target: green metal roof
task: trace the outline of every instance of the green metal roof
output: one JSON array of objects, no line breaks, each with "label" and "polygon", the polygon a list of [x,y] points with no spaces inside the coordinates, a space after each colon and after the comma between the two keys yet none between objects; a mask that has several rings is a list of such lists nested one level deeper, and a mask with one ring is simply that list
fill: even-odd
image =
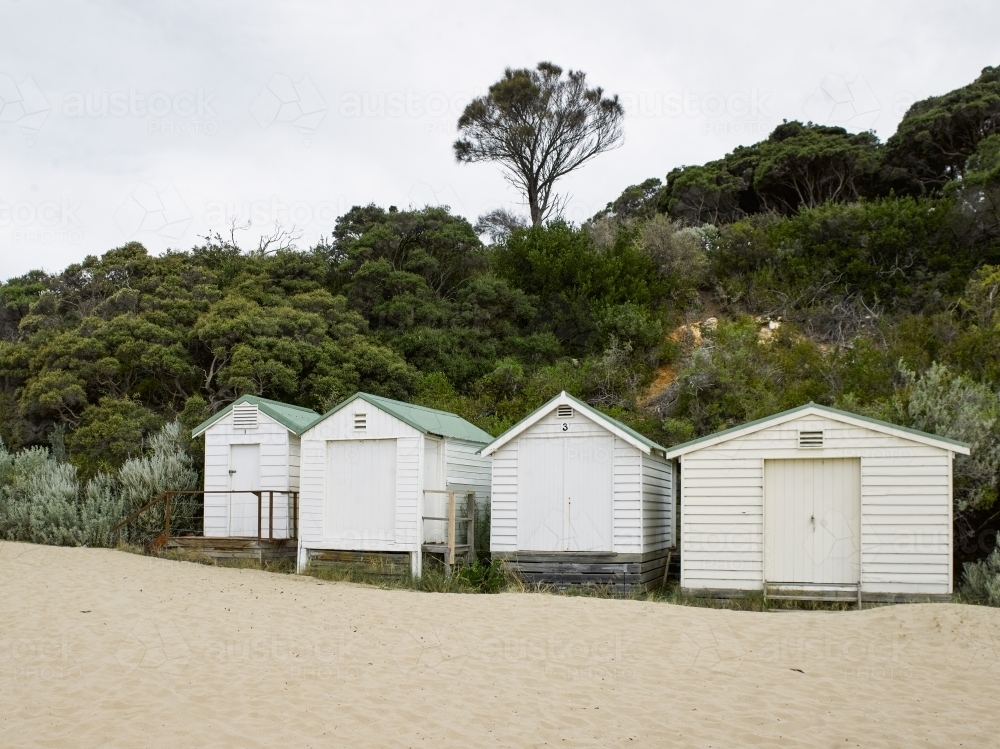
[{"label": "green metal roof", "polygon": [[666,448],[619,421],[599,411],[585,402],[563,391],[523,418],[496,438],[493,443],[502,441],[508,435],[522,429],[524,424],[532,420],[537,414],[548,411],[558,401],[564,397],[600,420],[608,422],[651,449],[657,449],[665,452]]},{"label": "green metal roof", "polygon": [[296,435],[300,435],[309,426],[319,418],[319,414],[311,409],[297,406],[252,395],[243,395],[192,430],[192,435],[197,436],[226,415],[237,405],[243,403],[251,403],[257,405],[258,409],[284,426]]},{"label": "green metal roof", "polygon": [[492,442],[493,436],[453,413],[403,402],[362,392],[358,392],[340,403],[315,422],[325,419],[358,398],[362,399],[423,433],[481,444]]},{"label": "green metal roof", "polygon": [[650,448],[666,451],[665,447],[646,437],[640,433],[623,423],[598,410],[568,393],[565,394],[568,398],[603,419],[613,424]]},{"label": "green metal roof", "polygon": [[830,414],[834,416],[844,416],[870,423],[883,429],[907,433],[925,438],[942,442],[969,449],[971,445],[967,443],[865,416],[842,410],[809,402],[803,405],[751,421],[692,440],[672,446],[668,452],[672,454],[701,443],[741,431],[753,426],[762,425],[767,422],[813,408]]}]

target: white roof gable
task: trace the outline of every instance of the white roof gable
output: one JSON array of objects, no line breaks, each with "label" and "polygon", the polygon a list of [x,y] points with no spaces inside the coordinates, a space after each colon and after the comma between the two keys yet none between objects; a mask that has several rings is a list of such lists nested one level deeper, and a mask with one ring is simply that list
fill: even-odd
[{"label": "white roof gable", "polygon": [[674,458],[734,439],[799,418],[811,416],[823,417],[862,428],[891,435],[900,438],[966,455],[970,453],[969,445],[958,441],[828,407],[810,403],[805,405],[684,443],[676,445],[667,451],[667,458]]},{"label": "white roof gable", "polygon": [[653,449],[663,452],[664,448],[630,429],[563,391],[557,396],[517,423],[480,451],[484,455],[489,455],[527,430],[560,406],[571,406],[579,413],[613,434],[647,454],[651,453]]}]

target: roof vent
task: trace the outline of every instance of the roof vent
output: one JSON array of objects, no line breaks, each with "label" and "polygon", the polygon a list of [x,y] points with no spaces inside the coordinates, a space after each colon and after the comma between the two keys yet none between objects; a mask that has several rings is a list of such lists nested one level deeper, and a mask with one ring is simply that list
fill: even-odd
[{"label": "roof vent", "polygon": [[237,405],[233,408],[233,426],[237,429],[256,429],[258,426],[258,416],[259,410],[256,404],[244,402]]},{"label": "roof vent", "polygon": [[558,418],[572,418],[574,414],[574,411],[572,407],[567,405],[561,405],[557,407],[557,411],[556,413]]},{"label": "roof vent", "polygon": [[820,430],[818,431],[799,431],[799,448],[822,448],[824,445],[824,432]]},{"label": "roof vent", "polygon": [[354,413],[354,429],[357,431],[362,431],[366,430],[367,422],[367,415],[364,413]]}]

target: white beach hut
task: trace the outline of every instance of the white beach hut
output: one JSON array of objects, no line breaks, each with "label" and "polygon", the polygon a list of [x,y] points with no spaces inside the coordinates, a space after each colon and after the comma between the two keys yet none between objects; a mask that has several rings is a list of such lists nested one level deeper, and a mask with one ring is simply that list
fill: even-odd
[{"label": "white beach hut", "polygon": [[310,409],[250,395],[244,395],[195,428],[192,433],[194,437],[205,434],[205,474],[204,537],[209,538],[243,538],[286,539],[294,537],[295,496],[299,489],[300,433],[320,415]]},{"label": "white beach hut", "polygon": [[679,461],[681,508],[681,587],[692,593],[725,596],[760,590],[772,597],[886,600],[948,596],[953,592],[952,535],[952,465],[955,454],[970,454],[966,444],[812,403],[670,448],[666,455]]},{"label": "white beach hut", "polygon": [[674,543],[672,466],[665,456],[665,448],[581,401],[563,392],[493,441],[482,453],[493,458],[491,513],[491,556],[506,560],[529,580],[556,584],[589,583],[650,587],[661,582]]},{"label": "white beach hut", "polygon": [[420,575],[424,545],[443,542],[445,524],[439,520],[424,521],[424,517],[445,517],[446,491],[475,495],[478,502],[487,503],[490,490],[490,463],[477,453],[493,437],[455,414],[359,392],[327,413],[302,434],[302,472],[298,566],[301,570],[313,556],[323,557],[325,552],[377,552],[409,556],[411,573]]}]

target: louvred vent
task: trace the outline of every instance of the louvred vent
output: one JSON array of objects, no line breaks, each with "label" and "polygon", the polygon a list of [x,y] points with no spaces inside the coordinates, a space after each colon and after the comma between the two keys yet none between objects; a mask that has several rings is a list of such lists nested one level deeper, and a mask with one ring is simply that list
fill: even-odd
[{"label": "louvred vent", "polygon": [[367,422],[367,415],[364,413],[355,413],[354,416],[354,429],[358,431],[366,430]]},{"label": "louvred vent", "polygon": [[241,429],[256,429],[258,426],[258,405],[250,403],[242,403],[234,407],[233,412],[233,422],[234,428]]},{"label": "louvred vent", "polygon": [[822,448],[824,445],[824,435],[823,431],[799,431],[799,448]]},{"label": "louvred vent", "polygon": [[574,416],[574,411],[572,407],[563,405],[557,407],[557,418],[570,418]]}]

